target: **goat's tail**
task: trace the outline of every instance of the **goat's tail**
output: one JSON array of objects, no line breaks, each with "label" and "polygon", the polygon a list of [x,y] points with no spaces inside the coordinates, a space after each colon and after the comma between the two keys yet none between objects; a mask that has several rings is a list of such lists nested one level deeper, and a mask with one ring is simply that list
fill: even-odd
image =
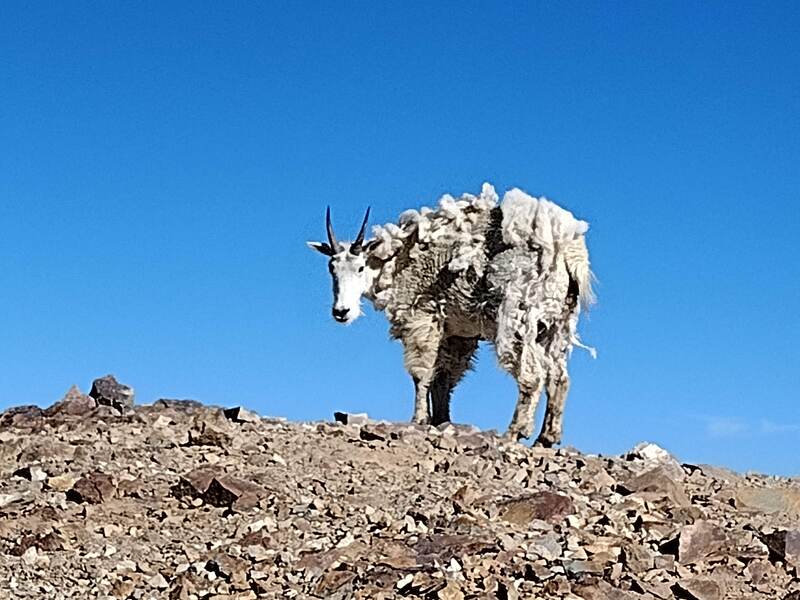
[{"label": "goat's tail", "polygon": [[582,235],[576,239],[566,244],[563,250],[567,269],[570,275],[578,284],[580,308],[586,310],[597,301],[592,285],[597,280],[590,268],[590,264],[588,252],[585,241],[585,237]]}]

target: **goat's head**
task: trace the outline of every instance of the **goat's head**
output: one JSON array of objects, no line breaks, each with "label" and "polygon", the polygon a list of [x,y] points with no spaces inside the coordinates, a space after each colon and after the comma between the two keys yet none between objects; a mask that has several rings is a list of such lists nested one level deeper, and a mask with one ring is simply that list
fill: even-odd
[{"label": "goat's head", "polygon": [[352,242],[340,242],[336,239],[331,222],[330,213],[330,206],[326,213],[326,223],[328,242],[308,242],[309,247],[329,257],[328,267],[332,278],[333,290],[333,298],[332,315],[337,322],[349,324],[361,315],[361,297],[369,288],[371,281],[371,274],[367,266],[367,246],[364,242],[364,236],[370,210],[368,208],[356,239]]}]

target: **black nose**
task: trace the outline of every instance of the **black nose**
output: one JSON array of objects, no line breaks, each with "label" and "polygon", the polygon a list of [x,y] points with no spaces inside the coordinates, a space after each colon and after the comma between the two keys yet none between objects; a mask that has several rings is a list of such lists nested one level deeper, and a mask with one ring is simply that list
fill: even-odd
[{"label": "black nose", "polygon": [[333,317],[338,321],[345,321],[347,316],[349,312],[349,308],[338,308],[334,307],[332,310]]}]

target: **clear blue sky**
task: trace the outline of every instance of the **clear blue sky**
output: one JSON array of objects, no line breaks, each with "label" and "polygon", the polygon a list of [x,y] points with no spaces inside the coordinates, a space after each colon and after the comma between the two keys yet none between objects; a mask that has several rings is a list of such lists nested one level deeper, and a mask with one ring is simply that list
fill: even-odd
[{"label": "clear blue sky", "polygon": [[[349,328],[330,319],[330,287],[323,258],[306,249],[304,241],[324,237],[324,207],[330,202],[341,237],[353,235],[365,207],[372,204],[374,222],[392,221],[406,208],[434,204],[442,193],[477,192],[483,180],[548,196],[591,223],[589,239],[601,303],[582,325],[584,339],[600,351],[596,362],[580,351],[572,359],[573,386],[565,420],[565,442],[588,452],[616,453],[642,440],[657,441],[684,460],[800,475],[800,326],[800,269],[797,252],[800,217],[800,10],[796,2],[644,3],[218,3],[15,3],[0,7],[0,407],[25,403],[51,404],[74,382],[86,389],[94,377],[110,372],[134,386],[141,403],[164,397],[185,397],[299,419],[326,419],[336,410],[366,411],[376,417],[402,421],[412,414],[412,387],[382,315],[372,312]],[[516,388],[484,348],[478,368],[455,393],[454,419],[504,429],[512,414]]]}]

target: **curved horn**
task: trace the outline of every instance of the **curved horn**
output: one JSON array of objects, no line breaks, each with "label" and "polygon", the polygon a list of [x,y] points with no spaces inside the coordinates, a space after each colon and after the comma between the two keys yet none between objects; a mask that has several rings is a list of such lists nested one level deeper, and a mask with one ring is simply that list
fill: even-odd
[{"label": "curved horn", "polygon": [[330,210],[330,206],[328,206],[326,212],[326,224],[328,240],[329,244],[331,248],[334,252],[339,252],[341,248],[334,234],[332,225],[331,221]]},{"label": "curved horn", "polygon": [[369,216],[371,207],[368,207],[365,215],[360,229],[355,241],[351,244],[350,249],[352,253],[358,255],[361,251],[364,238],[365,231]]}]

